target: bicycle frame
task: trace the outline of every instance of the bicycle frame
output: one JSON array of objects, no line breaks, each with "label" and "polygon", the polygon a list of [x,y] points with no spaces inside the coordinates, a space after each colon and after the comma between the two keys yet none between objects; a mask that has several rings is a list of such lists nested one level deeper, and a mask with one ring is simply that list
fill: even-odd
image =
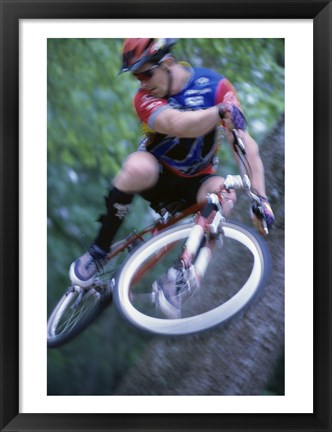
[{"label": "bicycle frame", "polygon": [[153,236],[157,235],[161,231],[175,224],[190,215],[194,215],[202,209],[206,202],[202,202],[202,203],[194,205],[186,209],[175,215],[171,216],[168,214],[160,218],[153,224],[145,228],[137,233],[132,233],[121,246],[114,251],[111,250],[107,257],[108,260],[111,260],[114,256],[123,251],[132,245],[138,240],[142,240],[147,234],[151,234]]},{"label": "bicycle frame", "polygon": [[[132,233],[126,241],[108,255],[109,261],[118,254],[127,249],[138,240],[142,240],[148,234],[155,236],[162,231],[174,225],[192,214],[195,223],[194,227],[183,249],[183,253],[179,259],[187,269],[190,267],[196,259],[195,265],[197,266],[197,274],[199,281],[203,278],[211,252],[210,252],[215,240],[222,232],[218,230],[219,224],[223,218],[221,202],[222,203],[224,190],[219,193],[214,194],[209,194],[205,201],[191,206],[175,215],[170,215],[166,214],[160,218],[153,224],[138,233]],[[141,270],[133,279],[133,285],[139,281],[141,277],[145,274],[167,253],[176,245],[170,245],[162,250],[159,254],[154,256]],[[209,237],[206,244],[201,244],[206,233]],[[202,245],[202,251],[199,250]]]},{"label": "bicycle frame", "polygon": [[[72,285],[58,302],[48,321],[48,347],[61,346],[83,331],[111,302],[114,297],[119,309],[130,322],[139,327],[163,334],[183,334],[202,330],[225,321],[244,307],[263,284],[269,271],[265,261],[270,259],[260,240],[246,229],[234,223],[224,221],[223,206],[226,208],[230,190],[243,189],[253,201],[260,203],[260,198],[252,192],[249,177],[250,167],[246,159],[245,147],[234,130],[234,149],[238,153],[240,164],[240,176],[227,176],[221,190],[207,195],[206,200],[184,209],[183,201],[171,204],[162,209],[157,209],[161,217],[152,224],[138,232],[134,232],[126,239],[120,240],[113,245],[107,257],[109,261],[115,258],[99,275],[92,286],[87,289]],[[146,303],[156,309],[162,305],[162,297],[156,280],[151,283],[151,278],[167,276],[163,271],[171,261],[177,267],[183,265],[183,279],[185,291],[178,295],[192,295],[201,284],[207,271],[213,249],[219,239],[223,242],[223,238],[234,242],[252,253],[253,260],[249,267],[248,278],[239,291],[224,302],[222,298],[210,309],[204,310],[196,317],[182,318],[180,325],[178,319],[165,320],[151,316],[139,308]],[[157,264],[159,267],[150,275],[149,270]],[[146,275],[141,284],[132,289],[137,282]],[[143,239],[145,243],[135,248],[137,242]],[[145,292],[145,282],[152,291]],[[256,271],[250,273],[250,266]],[[164,256],[172,251],[172,255]],[[165,257],[164,263],[159,261]],[[191,220],[188,224],[188,216]]]}]

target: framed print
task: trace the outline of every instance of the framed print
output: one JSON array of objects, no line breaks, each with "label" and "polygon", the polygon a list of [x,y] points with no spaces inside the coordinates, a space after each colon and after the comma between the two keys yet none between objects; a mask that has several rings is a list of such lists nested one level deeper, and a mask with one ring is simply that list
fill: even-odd
[{"label": "framed print", "polygon": [[[158,1],[153,4],[142,1],[47,1],[41,2],[1,0],[1,299],[1,431],[54,430],[124,431],[147,430],[252,430],[313,430],[330,431],[331,367],[330,231],[331,97],[331,1],[230,2]],[[46,347],[46,323],[57,298],[66,290],[67,265],[57,255],[70,262],[88,243],[93,231],[90,221],[99,202],[93,197],[107,189],[111,178],[139,140],[138,122],[129,114],[136,84],[130,77],[118,77],[123,38],[149,35],[165,37],[170,33],[180,41],[177,49],[183,59],[201,68],[201,60],[211,68],[217,65],[238,82],[238,91],[244,107],[248,106],[253,130],[262,138],[262,156],[276,219],[270,242],[274,282],[254,307],[241,316],[201,333],[177,336],[145,333],[135,328],[114,310],[103,313],[100,320],[75,340],[55,349]],[[195,111],[202,96],[192,92],[187,102]],[[143,216],[133,216],[132,229]],[[249,78],[241,84],[241,75],[247,74]],[[140,207],[135,215],[146,215]]]}]

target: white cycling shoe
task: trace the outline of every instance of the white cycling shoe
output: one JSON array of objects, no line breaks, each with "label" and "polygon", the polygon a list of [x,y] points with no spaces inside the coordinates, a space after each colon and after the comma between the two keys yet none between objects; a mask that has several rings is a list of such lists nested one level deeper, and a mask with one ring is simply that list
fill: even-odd
[{"label": "white cycling shoe", "polygon": [[190,266],[188,269],[172,267],[168,270],[168,272],[160,277],[152,283],[153,291],[156,296],[158,308],[169,318],[175,319],[177,318],[181,318],[181,309],[182,305],[194,292],[198,287],[197,278],[196,278],[194,266]]},{"label": "white cycling shoe", "polygon": [[73,285],[78,285],[84,288],[88,287],[92,285],[98,273],[100,272],[107,261],[106,259],[107,253],[96,245],[92,245],[88,251],[75,261],[71,265],[69,271],[69,276]]}]

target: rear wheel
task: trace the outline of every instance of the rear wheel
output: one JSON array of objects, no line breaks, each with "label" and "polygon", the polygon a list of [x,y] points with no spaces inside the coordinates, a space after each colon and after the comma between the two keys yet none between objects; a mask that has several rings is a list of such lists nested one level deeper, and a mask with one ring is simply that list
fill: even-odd
[{"label": "rear wheel", "polygon": [[[225,223],[223,227],[223,247],[215,249],[202,285],[182,305],[180,318],[170,319],[164,316],[158,308],[158,296],[152,288],[154,281],[171,267],[181,252],[185,240],[194,224],[190,223],[169,228],[139,247],[125,262],[122,269],[118,272],[114,294],[114,298],[120,311],[125,318],[137,327],[154,333],[172,335],[186,334],[201,331],[219,324],[234,316],[252,301],[256,294],[264,284],[270,272],[270,256],[264,240],[255,232],[241,225],[233,223]],[[216,277],[221,273],[221,278]]]},{"label": "rear wheel", "polygon": [[91,288],[87,290],[78,286],[71,286],[60,300],[50,316],[47,328],[47,339],[48,347],[58,347],[70,341],[79,334],[93,321],[99,316],[106,306],[111,303],[111,293],[106,291],[106,287],[102,289]]},{"label": "rear wheel", "polygon": [[118,269],[128,255],[128,249],[120,250],[125,240],[115,243],[112,247],[111,252],[114,251],[114,256],[103,269],[92,286],[88,288],[83,288],[79,286],[71,286],[61,298],[51,313],[47,325],[47,344],[49,348],[56,348],[70,341],[84,331],[103,311],[112,301],[112,293],[115,275]]}]

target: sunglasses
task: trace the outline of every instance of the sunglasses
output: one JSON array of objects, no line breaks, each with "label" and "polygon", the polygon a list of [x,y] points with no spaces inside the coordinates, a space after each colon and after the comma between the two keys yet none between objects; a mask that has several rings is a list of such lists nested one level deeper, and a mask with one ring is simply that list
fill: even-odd
[{"label": "sunglasses", "polygon": [[152,78],[153,75],[153,71],[161,65],[157,64],[151,67],[151,68],[141,72],[135,73],[132,75],[140,81],[146,81]]}]

